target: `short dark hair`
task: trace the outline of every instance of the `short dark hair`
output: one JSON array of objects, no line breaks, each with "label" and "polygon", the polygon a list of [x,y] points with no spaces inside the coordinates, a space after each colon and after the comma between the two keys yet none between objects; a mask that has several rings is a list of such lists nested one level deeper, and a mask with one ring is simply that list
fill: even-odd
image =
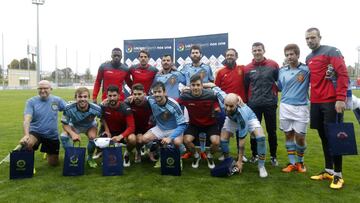
[{"label": "short dark hair", "polygon": [[234,51],[235,52],[235,56],[238,57],[238,52],[233,48],[228,48],[225,53],[225,56],[227,52],[230,51]]},{"label": "short dark hair", "polygon": [[169,54],[165,54],[160,58],[168,57],[172,58],[170,59],[173,60],[172,57],[173,56]]},{"label": "short dark hair", "polygon": [[108,85],[107,92],[115,92],[119,93],[119,87],[115,85],[110,85],[109,87]]},{"label": "short dark hair", "polygon": [[122,51],[121,49],[116,47],[117,48],[113,48],[112,52],[117,51],[123,52]]},{"label": "short dark hair", "polygon": [[148,50],[143,49],[139,51],[138,57],[140,57],[140,54],[143,53],[147,55],[148,57],[149,58],[150,58],[150,54]]},{"label": "short dark hair", "polygon": [[320,32],[320,30],[319,29],[315,27],[312,27],[306,30],[308,31],[305,32],[309,32],[316,31],[317,32],[319,37],[321,37]]},{"label": "short dark hair", "polygon": [[140,91],[144,91],[144,87],[141,83],[137,83],[131,86],[133,87],[131,88],[133,92],[135,90]]},{"label": "short dark hair", "polygon": [[151,89],[161,88],[164,92],[166,90],[165,85],[163,82],[157,81],[159,82],[155,82],[152,86]]},{"label": "short dark hair", "polygon": [[293,50],[298,57],[300,54],[300,50],[297,44],[289,44],[285,46],[284,51],[284,55],[286,51]]},{"label": "short dark hair", "polygon": [[252,44],[252,48],[253,47],[261,46],[265,52],[265,48],[263,43],[259,42],[256,42]]},{"label": "short dark hair", "polygon": [[202,53],[201,48],[199,45],[192,45],[190,49],[190,54],[192,50],[199,50],[200,54]]},{"label": "short dark hair", "polygon": [[197,74],[193,75],[190,79],[190,83],[196,82],[196,81],[200,80],[200,81],[202,85],[202,80],[199,74]]}]

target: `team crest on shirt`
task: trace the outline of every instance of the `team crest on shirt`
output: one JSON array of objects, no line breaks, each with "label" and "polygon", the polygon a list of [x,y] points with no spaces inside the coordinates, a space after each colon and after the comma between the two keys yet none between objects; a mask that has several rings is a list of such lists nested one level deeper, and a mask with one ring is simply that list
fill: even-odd
[{"label": "team crest on shirt", "polygon": [[175,85],[176,81],[176,78],[174,77],[172,77],[168,80],[169,82],[172,86]]},{"label": "team crest on shirt", "polygon": [[304,81],[305,77],[303,73],[298,73],[297,76],[297,81],[301,83]]},{"label": "team crest on shirt", "polygon": [[168,111],[164,111],[161,115],[161,119],[165,121],[169,120],[170,116],[170,112]]},{"label": "team crest on shirt", "polygon": [[241,68],[238,68],[238,72],[237,70],[239,76],[240,76],[244,73],[243,72]]},{"label": "team crest on shirt", "polygon": [[55,102],[54,101],[51,105],[51,109],[54,111],[58,111],[58,104]]},{"label": "team crest on shirt", "polygon": [[93,121],[95,117],[96,116],[91,115],[87,117],[88,122],[89,121]]}]

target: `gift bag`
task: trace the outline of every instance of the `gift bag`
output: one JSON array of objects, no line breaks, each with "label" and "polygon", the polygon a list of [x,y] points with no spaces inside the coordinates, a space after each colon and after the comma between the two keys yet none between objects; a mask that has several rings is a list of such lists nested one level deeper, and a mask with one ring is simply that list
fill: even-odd
[{"label": "gift bag", "polygon": [[15,150],[10,153],[10,174],[9,178],[12,179],[30,178],[33,176],[34,164],[34,151],[22,150]]},{"label": "gift bag", "polygon": [[231,157],[227,157],[229,158],[225,158],[221,163],[216,165],[210,172],[211,176],[218,177],[225,177],[230,176],[234,173],[232,171],[234,164],[234,159]]},{"label": "gift bag", "polygon": [[337,122],[335,123],[325,123],[325,131],[328,141],[328,147],[329,151],[332,156],[343,155],[357,155],[357,148],[356,143],[353,123],[346,123],[340,122],[336,118]]},{"label": "gift bag", "polygon": [[85,159],[86,148],[80,147],[80,142],[77,143],[79,143],[78,147],[74,147],[75,143],[72,147],[65,147],[64,163],[63,170],[63,176],[77,176],[84,175],[84,171]]},{"label": "gift bag", "polygon": [[110,145],[110,146],[103,149],[103,161],[102,170],[103,176],[114,176],[123,175],[123,167],[122,150],[122,146],[116,147],[114,145]]},{"label": "gift bag", "polygon": [[161,165],[161,175],[166,175],[181,176],[181,172],[180,155],[180,151],[173,145],[167,145],[162,147],[161,147],[160,151]]}]

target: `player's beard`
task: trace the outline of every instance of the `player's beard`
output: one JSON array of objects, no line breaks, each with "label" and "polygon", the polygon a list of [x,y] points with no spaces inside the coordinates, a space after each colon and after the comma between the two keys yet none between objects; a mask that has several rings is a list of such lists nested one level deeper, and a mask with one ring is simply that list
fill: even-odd
[{"label": "player's beard", "polygon": [[231,68],[235,67],[236,63],[234,60],[226,60],[224,61],[224,65],[225,65],[230,68]]}]

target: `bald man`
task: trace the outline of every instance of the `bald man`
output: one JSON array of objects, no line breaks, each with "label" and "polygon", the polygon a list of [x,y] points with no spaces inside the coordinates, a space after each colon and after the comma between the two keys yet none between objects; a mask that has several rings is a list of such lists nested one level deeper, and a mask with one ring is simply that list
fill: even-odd
[{"label": "bald man", "polygon": [[[244,104],[239,96],[233,93],[228,94],[228,95],[219,88],[215,86],[212,87],[218,98],[219,102],[224,109],[226,114],[226,118],[223,127],[221,131],[221,147],[223,151],[224,157],[229,156],[229,139],[235,132],[239,139],[239,146],[238,157],[242,157],[244,153],[245,145],[245,140],[248,131],[252,137],[255,137],[257,144],[257,152],[259,156],[258,167],[259,171],[259,175],[262,179],[268,176],[268,174],[264,165],[265,161],[265,155],[266,149],[265,136],[262,127],[255,114],[246,104]],[[238,158],[236,164],[239,170],[241,174],[243,166],[242,159]]]},{"label": "bald man", "polygon": [[20,144],[27,148],[31,150],[37,150],[41,143],[41,152],[44,152],[48,154],[47,159],[49,165],[54,166],[58,165],[59,148],[58,123],[58,112],[63,110],[66,106],[66,102],[59,97],[50,94],[52,89],[50,82],[46,80],[41,80],[38,85],[38,96],[35,96],[27,100],[24,113],[24,120],[23,125],[24,135],[20,141]]}]

